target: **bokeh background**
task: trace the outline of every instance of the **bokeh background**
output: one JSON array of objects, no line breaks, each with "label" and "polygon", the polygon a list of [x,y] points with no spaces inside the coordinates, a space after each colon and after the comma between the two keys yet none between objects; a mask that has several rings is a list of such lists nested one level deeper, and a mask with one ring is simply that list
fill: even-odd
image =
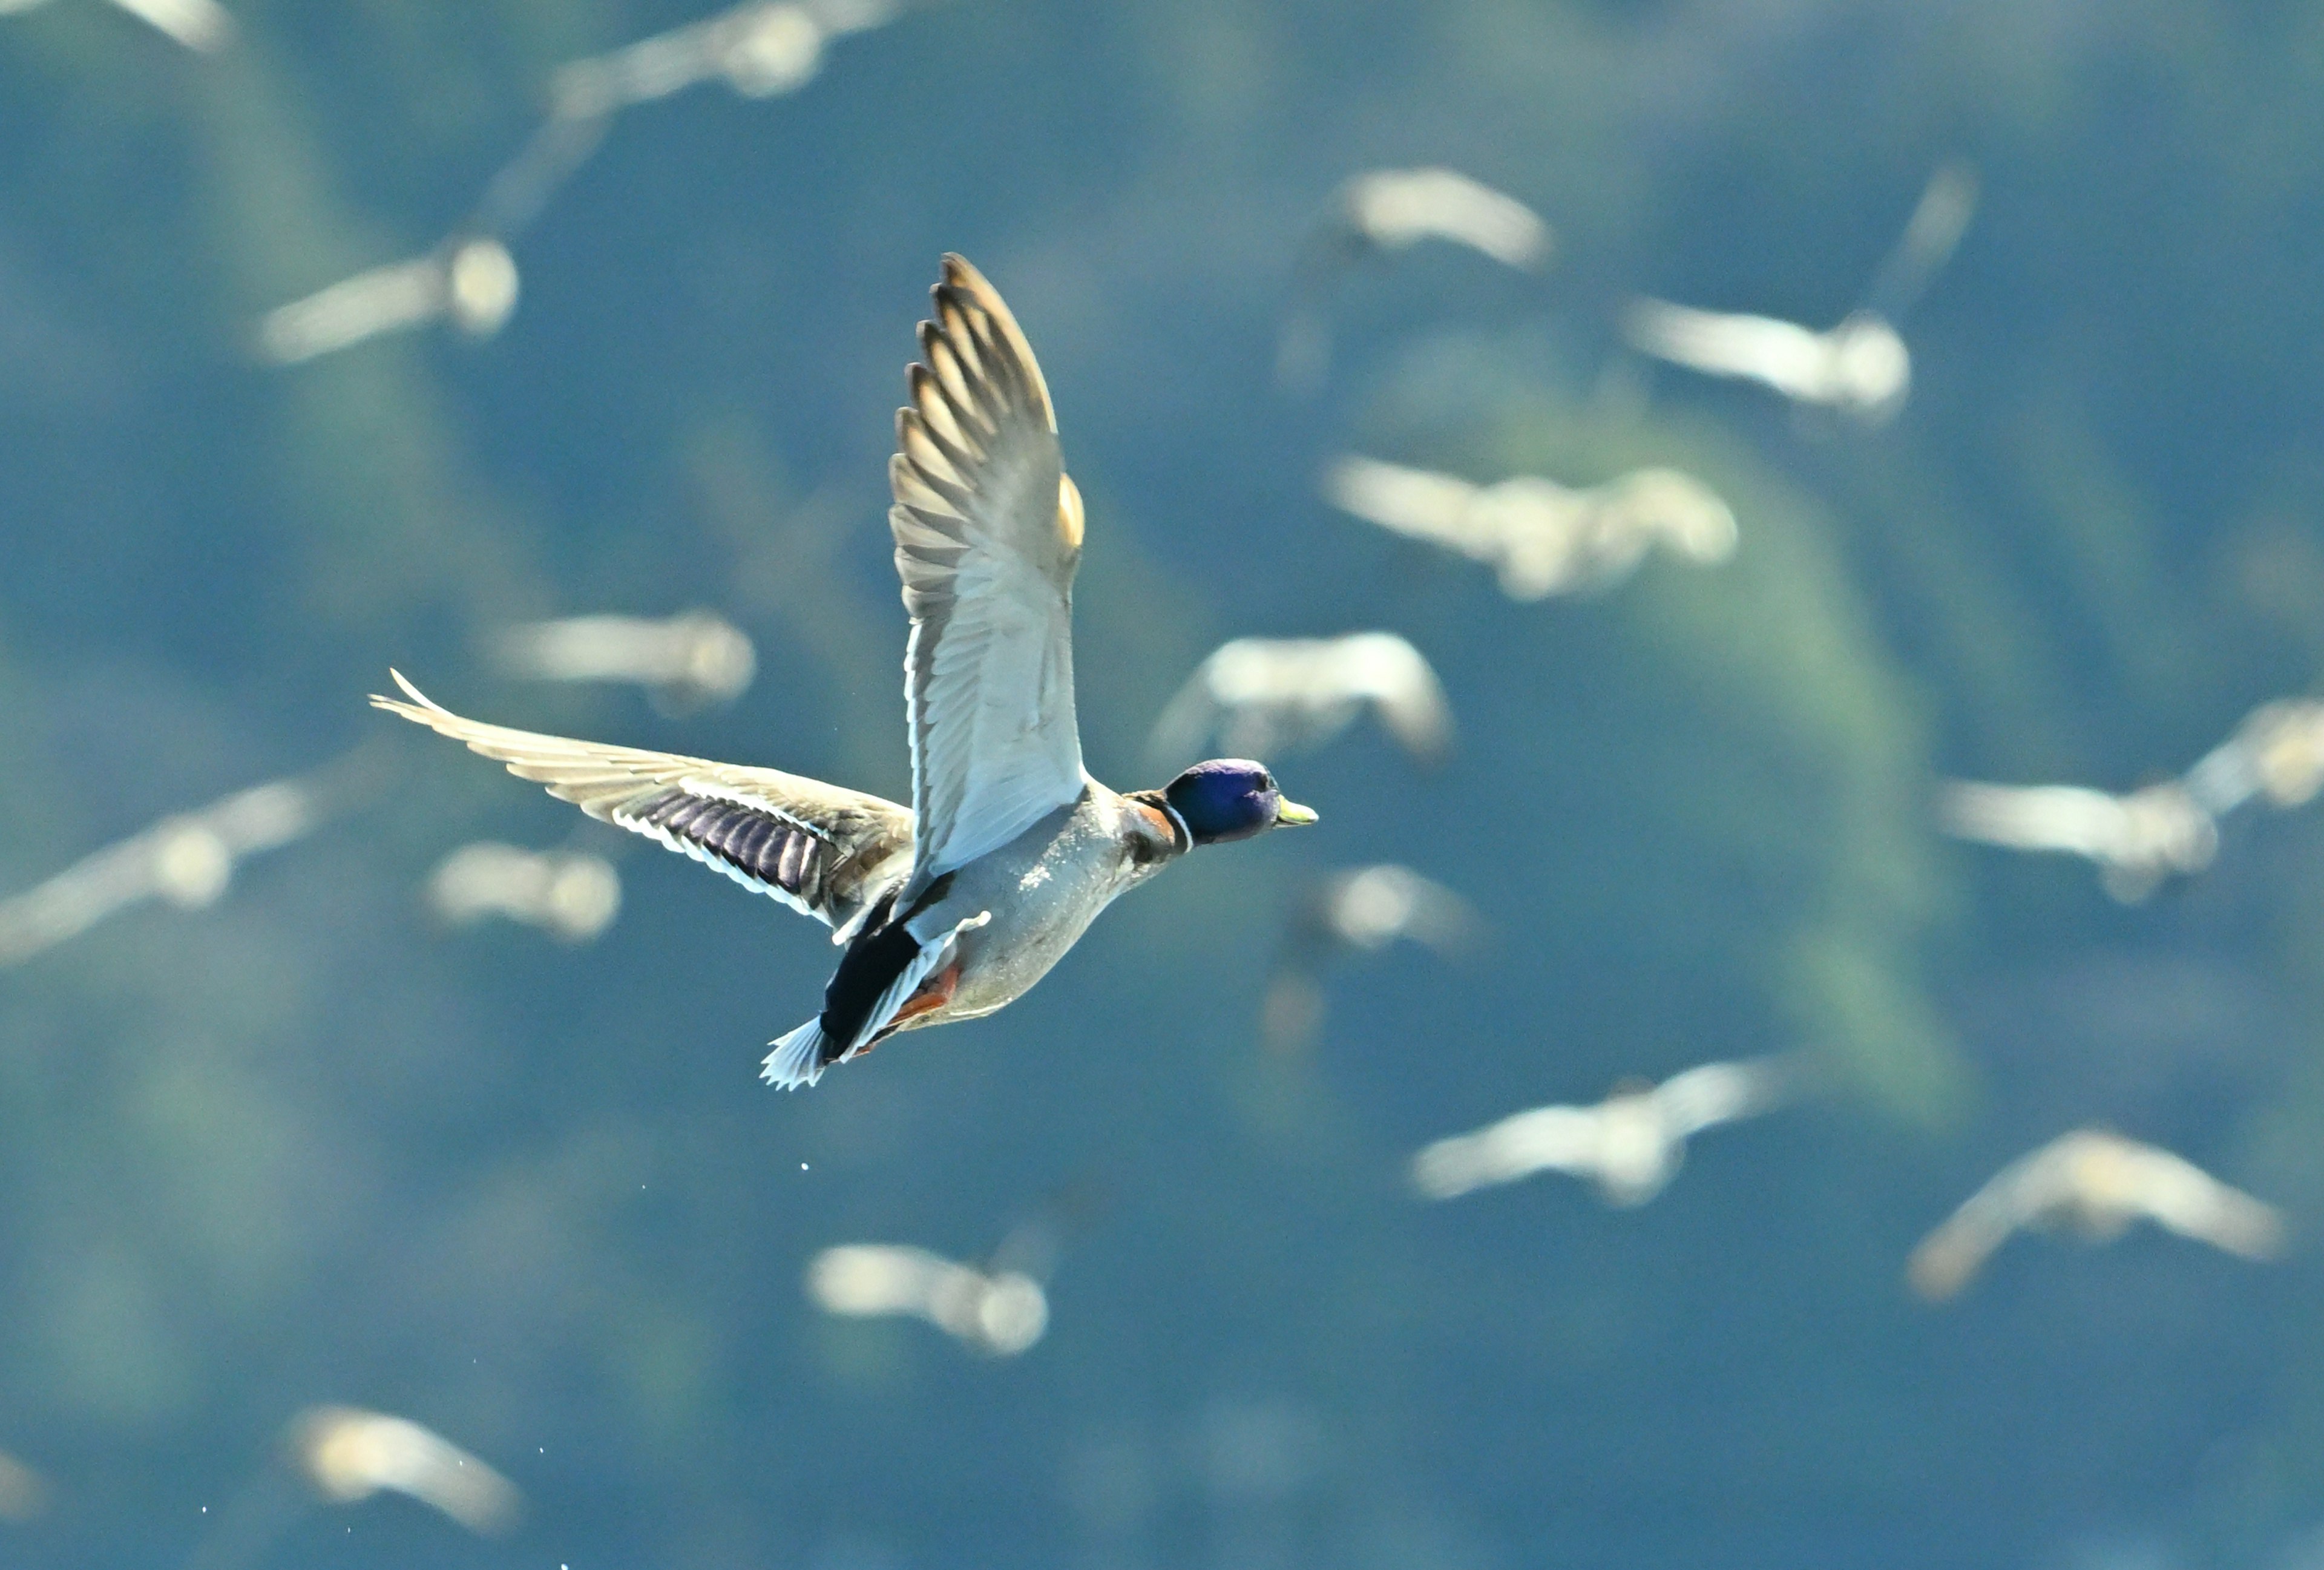
[{"label": "bokeh background", "polygon": [[[1197,856],[1113,910],[1040,989],[996,1019],[907,1039],[793,1097],[755,1082],[762,1044],[812,1009],[833,956],[818,929],[415,732],[384,738],[391,786],[366,811],[245,869],[208,911],[136,910],[0,977],[0,1445],[50,1478],[49,1510],[0,1532],[0,1562],[46,1566],[222,1562],[216,1523],[263,1482],[293,1410],[340,1399],[417,1417],[502,1467],[529,1496],[526,1525],[488,1543],[402,1500],[295,1517],[238,1558],[247,1565],[1129,1566],[2263,1566],[2324,1565],[2324,1267],[2313,1244],[2260,1269],[2147,1233],[2108,1250],[2022,1242],[1950,1309],[1903,1289],[1910,1244],[2005,1159],[2090,1120],[2172,1145],[2324,1231],[2324,819],[2239,819],[2207,877],[2126,910],[2081,865],[1949,845],[1929,827],[1940,775],[2129,786],[2191,762],[2256,701],[2307,688],[2324,660],[2323,9],[2312,4],[1772,0],[956,0],[843,42],[803,91],[752,103],[713,85],[631,113],[518,245],[523,303],[489,343],[430,330],[276,369],[247,351],[261,312],[441,236],[537,123],[555,65],[700,15],[686,0],[237,0],[238,46],[198,58],[96,0],[62,0],[0,23],[0,888],[24,887],[161,814],[329,761],[393,725],[364,706],[392,662],[480,716],[908,790],[883,466],[911,337],[941,251],[965,252],[1003,289],[1040,351],[1092,521],[1078,604],[1081,715],[1093,769],[1130,787],[1158,706],[1220,638],[1396,629],[1439,665],[1462,732],[1434,772],[1365,729],[1277,769],[1324,827]],[[1490,479],[1525,469],[1589,482],[1648,460],[1692,468],[1734,503],[1742,547],[1716,572],[1658,562],[1601,598],[1511,605],[1483,569],[1401,546],[1315,499],[1316,466],[1346,448]],[[1826,324],[1855,304],[1933,166],[1953,156],[1984,177],[1975,226],[1911,321],[1914,400],[1885,430],[1802,419],[1765,392],[1625,363],[1611,324],[1628,291]],[[1556,1178],[1422,1207],[1402,1181],[1412,1148],[1514,1110],[1715,1058],[1792,1048],[1829,1069],[1815,1104],[1703,1139],[1666,1196],[1628,1214]],[[1350,278],[1321,395],[1278,393],[1272,356],[1303,235],[1337,182],[1367,165],[1449,162],[1536,206],[1559,234],[1545,280],[1428,248]],[[1049,1337],[1019,1360],[982,1360],[918,1324],[824,1319],[799,1286],[816,1249],[881,1239],[973,1258],[1036,1218],[1059,1233]],[[1466,966],[1405,948],[1333,972],[1326,1029],[1304,1054],[1260,1048],[1258,1002],[1303,878],[1405,860],[1474,900],[1496,936]],[[760,680],[733,706],[672,717],[632,692],[511,684],[478,656],[489,629],[526,616],[701,606],[758,641]],[[595,947],[430,922],[419,883],[453,845],[486,836],[622,856],[624,913]]]}]

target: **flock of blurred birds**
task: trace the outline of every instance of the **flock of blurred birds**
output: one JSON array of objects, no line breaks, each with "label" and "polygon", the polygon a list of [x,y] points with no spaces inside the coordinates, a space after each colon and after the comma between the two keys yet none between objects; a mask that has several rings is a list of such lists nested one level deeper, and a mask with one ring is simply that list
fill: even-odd
[{"label": "flock of blurred birds", "polygon": [[[816,76],[831,42],[897,18],[905,0],[752,0],[698,22],[562,68],[551,78],[546,118],[453,233],[424,254],[368,270],[268,313],[254,334],[256,354],[286,365],[432,322],[487,337],[514,311],[521,276],[510,245],[629,108],[711,81],[753,97],[794,91]],[[1329,505],[1397,535],[1489,566],[1515,601],[1610,589],[1655,551],[1707,568],[1736,550],[1738,520],[1710,486],[1675,469],[1645,468],[1587,488],[1529,474],[1483,483],[1351,454],[1325,464],[1318,488]],[[2255,804],[2296,808],[2324,790],[2324,701],[2267,703],[2186,772],[2121,795],[2082,786],[1936,781],[1935,826],[1960,839],[2089,860],[2114,898],[2130,903],[2212,863],[2224,821]],[[1898,325],[1956,248],[1977,206],[1974,172],[1949,163],[1932,178],[1863,301],[1831,329],[1635,297],[1621,308],[1619,335],[1637,355],[1706,375],[1756,382],[1799,407],[1877,426],[1895,417],[1911,389],[1911,356]],[[1795,1056],[1701,1066],[1656,1085],[1626,1080],[1597,1104],[1540,1106],[1426,1146],[1409,1163],[1416,1193],[1440,1201],[1551,1170],[1587,1180],[1610,1206],[1644,1205],[1676,1176],[1692,1136],[1777,1110],[1812,1089],[1812,1066]],[[2056,1228],[2106,1241],[2142,1220],[2251,1260],[2279,1252],[2287,1231],[2279,1213],[2167,1151],[2094,1127],[2069,1132],[2004,1168],[1911,1254],[1905,1279],[1928,1299],[1950,1298],[2015,1231]],[[1206,658],[1157,718],[1151,743],[1157,761],[1186,758],[1213,738],[1232,753],[1260,757],[1325,743],[1369,713],[1416,760],[1438,759],[1453,739],[1452,708],[1429,660],[1397,633],[1373,630],[1330,639],[1237,638]],[[0,903],[0,965],[21,965],[127,907],[155,900],[194,910],[220,899],[243,859],[292,844],[379,798],[388,782],[377,754],[362,750],[310,775],[261,785],[158,823]],[[1445,242],[1519,272],[1541,272],[1555,248],[1551,226],[1522,202],[1449,169],[1362,172],[1338,190],[1304,247],[1277,358],[1286,391],[1312,390],[1330,363],[1329,296],[1349,269],[1424,242]],[[1260,1032],[1271,1051],[1300,1052],[1321,1032],[1328,966],[1406,940],[1458,959],[1485,938],[1484,921],[1462,897],[1406,866],[1375,864],[1315,877],[1293,905],[1261,1011]],[[857,1243],[824,1250],[805,1272],[808,1300],[835,1316],[911,1316],[987,1355],[1022,1353],[1046,1332],[1048,1253],[1020,1232],[982,1264],[963,1264],[911,1245]],[[734,699],[755,674],[750,638],[718,615],[699,610],[664,620],[596,614],[504,628],[483,650],[502,674],[524,680],[633,683],[672,715]],[[478,1532],[506,1530],[520,1514],[516,1488],[486,1464],[410,1420],[345,1407],[302,1413],[285,1432],[286,1468],[324,1502],[404,1492]],[[599,937],[619,914],[621,879],[603,855],[478,842],[451,851],[423,882],[423,902],[447,927],[507,919],[577,944]],[[229,48],[236,30],[217,0],[109,0],[191,50]],[[25,1520],[42,1510],[50,1487],[35,1471],[0,1453],[0,1519]],[[0,0],[1,15],[49,0]]]}]

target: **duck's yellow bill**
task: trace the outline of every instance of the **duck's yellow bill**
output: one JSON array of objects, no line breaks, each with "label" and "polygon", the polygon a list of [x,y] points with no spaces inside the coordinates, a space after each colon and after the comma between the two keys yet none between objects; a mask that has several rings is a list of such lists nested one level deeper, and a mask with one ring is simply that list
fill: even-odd
[{"label": "duck's yellow bill", "polygon": [[1296,827],[1315,825],[1319,820],[1319,815],[1312,809],[1286,799],[1279,800],[1275,824],[1279,827]]}]

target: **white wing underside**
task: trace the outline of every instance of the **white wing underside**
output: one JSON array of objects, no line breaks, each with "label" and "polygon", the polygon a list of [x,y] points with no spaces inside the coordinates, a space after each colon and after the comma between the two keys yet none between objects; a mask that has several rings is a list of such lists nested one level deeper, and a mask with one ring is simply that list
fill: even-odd
[{"label": "white wing underside", "polygon": [[899,452],[890,463],[897,565],[912,619],[906,685],[918,833],[913,890],[1010,842],[1044,816],[1077,799],[1085,784],[1074,713],[1070,617],[1071,587],[1082,539],[1079,499],[1064,474],[1052,408],[1033,354],[998,294],[963,260],[947,257],[944,281],[935,291],[936,319],[921,327],[924,364],[911,367],[911,404],[899,413]]},{"label": "white wing underside", "polygon": [[1552,1105],[1518,1113],[1477,1131],[1437,1141],[1417,1153],[1412,1168],[1416,1184],[1431,1197],[1448,1198],[1484,1187],[1513,1181],[1550,1168],[1584,1175],[1595,1171],[1601,1143],[1600,1122],[1594,1109]]},{"label": "white wing underside", "polygon": [[1773,1107],[1782,1099],[1783,1071],[1771,1063],[1712,1063],[1683,1072],[1662,1084],[1651,1094],[1670,1133],[1681,1139],[1715,1125],[1752,1116]]},{"label": "white wing underside", "polygon": [[1762,316],[1707,311],[1656,300],[1636,301],[1627,321],[1630,341],[1639,351],[1707,374],[1759,381],[1788,397],[1807,402],[1827,401],[1831,395],[1833,356],[1828,336],[1788,321]]}]

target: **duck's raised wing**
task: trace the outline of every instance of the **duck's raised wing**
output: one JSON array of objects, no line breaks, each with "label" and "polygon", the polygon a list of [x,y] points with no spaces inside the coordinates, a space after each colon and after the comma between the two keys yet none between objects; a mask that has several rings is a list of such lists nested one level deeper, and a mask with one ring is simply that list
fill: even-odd
[{"label": "duck's raised wing", "polygon": [[904,873],[913,843],[912,815],[898,803],[777,771],[725,764],[679,755],[589,743],[489,725],[460,717],[431,701],[398,672],[391,672],[409,702],[375,695],[372,703],[454,739],[596,817],[693,856],[742,884],[840,929]]},{"label": "duck's raised wing", "polygon": [[915,888],[1011,840],[1039,817],[1077,799],[1084,785],[1074,706],[1070,621],[1071,590],[1083,538],[1079,494],[1064,472],[1052,404],[1031,349],[1000,296],[964,260],[948,254],[934,294],[935,319],[920,326],[923,362],[909,368],[910,404],[898,413],[899,449],[890,465],[897,564],[911,623],[906,686],[918,837],[912,875]]}]

